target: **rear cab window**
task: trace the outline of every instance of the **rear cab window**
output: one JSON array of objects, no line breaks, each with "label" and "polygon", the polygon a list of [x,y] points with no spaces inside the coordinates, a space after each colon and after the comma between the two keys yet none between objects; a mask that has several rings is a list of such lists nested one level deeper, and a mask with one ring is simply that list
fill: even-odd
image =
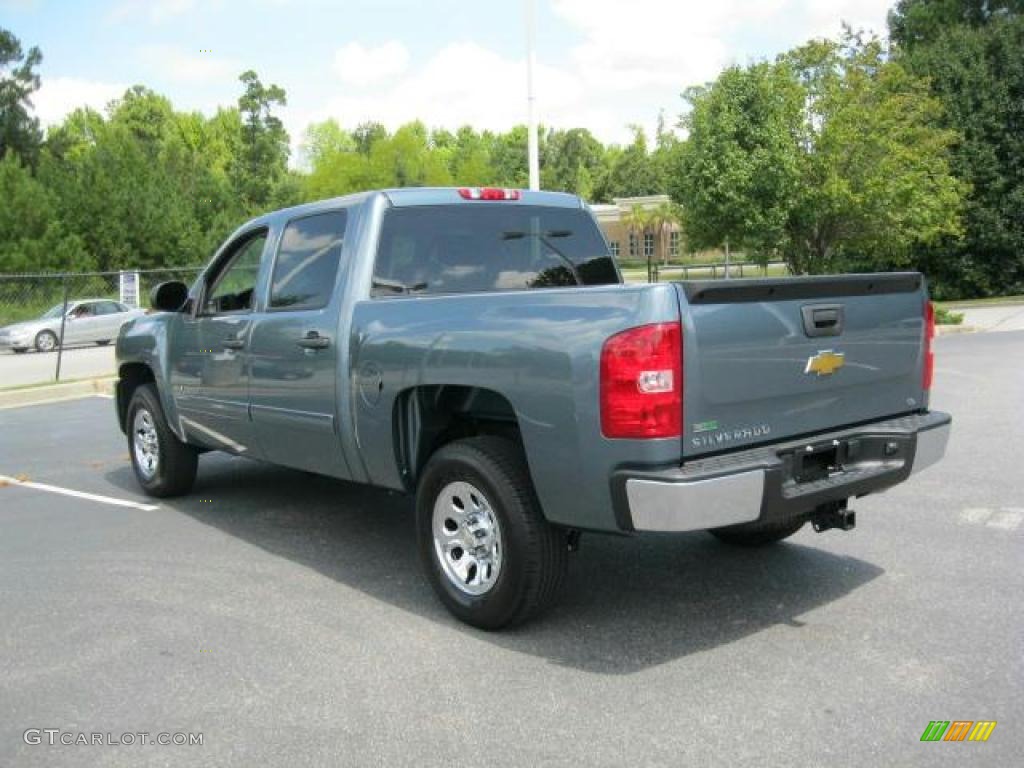
[{"label": "rear cab window", "polygon": [[621,281],[607,246],[596,224],[586,210],[498,203],[476,203],[464,205],[394,207],[384,214],[374,273],[373,296],[440,294],[525,290],[556,287],[616,284]]},{"label": "rear cab window", "polygon": [[342,250],[348,212],[337,210],[303,217],[289,222],[284,231],[272,274],[269,306],[273,310],[307,310],[324,308],[330,302],[342,256]]}]

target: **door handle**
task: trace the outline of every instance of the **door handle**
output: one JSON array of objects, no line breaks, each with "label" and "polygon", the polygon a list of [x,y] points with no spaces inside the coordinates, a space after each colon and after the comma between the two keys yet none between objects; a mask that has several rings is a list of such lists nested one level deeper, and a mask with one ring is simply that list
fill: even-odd
[{"label": "door handle", "polygon": [[844,322],[844,307],[840,304],[824,304],[820,305],[808,305],[801,307],[804,330],[808,337],[838,336],[842,334]]},{"label": "door handle", "polygon": [[231,336],[224,339],[223,343],[224,349],[239,350],[245,348],[245,341],[242,339],[235,336]]},{"label": "door handle", "polygon": [[330,344],[330,338],[320,334],[314,330],[310,330],[303,336],[299,338],[296,342],[299,346],[308,349],[322,349],[327,348]]}]

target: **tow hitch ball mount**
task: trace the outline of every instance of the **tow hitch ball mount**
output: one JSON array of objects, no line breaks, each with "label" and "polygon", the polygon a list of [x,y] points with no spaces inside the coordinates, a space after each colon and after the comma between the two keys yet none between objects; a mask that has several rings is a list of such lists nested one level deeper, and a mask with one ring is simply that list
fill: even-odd
[{"label": "tow hitch ball mount", "polygon": [[856,515],[855,511],[847,509],[847,500],[843,500],[826,504],[816,509],[811,519],[814,530],[819,533],[832,529],[839,529],[845,531],[852,530],[856,524]]}]

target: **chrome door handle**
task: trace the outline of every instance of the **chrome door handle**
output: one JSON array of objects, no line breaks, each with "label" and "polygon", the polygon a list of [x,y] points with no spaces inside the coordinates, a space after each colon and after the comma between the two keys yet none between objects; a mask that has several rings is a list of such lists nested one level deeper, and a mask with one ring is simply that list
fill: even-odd
[{"label": "chrome door handle", "polygon": [[326,336],[321,335],[316,331],[311,330],[295,342],[301,347],[309,349],[322,349],[327,348],[330,344],[330,338]]}]

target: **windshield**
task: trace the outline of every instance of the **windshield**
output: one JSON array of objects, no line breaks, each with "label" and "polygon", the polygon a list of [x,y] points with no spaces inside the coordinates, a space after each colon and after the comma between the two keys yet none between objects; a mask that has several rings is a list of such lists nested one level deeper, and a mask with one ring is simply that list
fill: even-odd
[{"label": "windshield", "polygon": [[64,304],[57,304],[41,316],[41,319],[48,319],[53,318],[60,317],[63,312]]},{"label": "windshield", "polygon": [[580,285],[617,284],[620,280],[606,244],[591,216],[584,210],[535,206],[477,203],[467,205],[391,208],[384,217],[374,277],[377,295],[408,293],[455,293],[519,290]]}]

